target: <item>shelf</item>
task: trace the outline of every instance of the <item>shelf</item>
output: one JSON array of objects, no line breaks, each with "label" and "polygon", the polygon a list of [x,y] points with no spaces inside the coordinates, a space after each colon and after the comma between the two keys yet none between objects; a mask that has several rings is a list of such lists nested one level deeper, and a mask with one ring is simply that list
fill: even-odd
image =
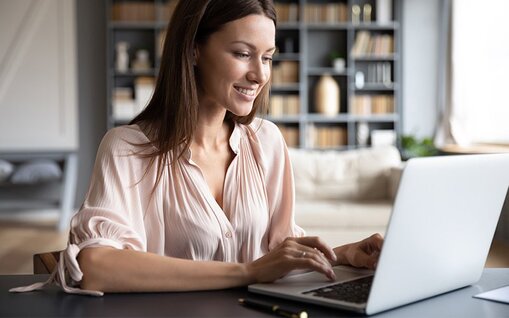
[{"label": "shelf", "polygon": [[354,85],[350,86],[352,90],[359,92],[368,91],[392,91],[397,90],[399,86],[396,84],[392,83],[388,84],[378,83],[365,83],[363,87],[362,88],[358,88]]},{"label": "shelf", "polygon": [[119,77],[130,77],[149,76],[157,76],[158,72],[158,70],[154,69],[149,69],[151,70],[143,71],[134,71],[120,72],[112,70],[109,71],[110,76]]},{"label": "shelf", "polygon": [[350,116],[347,114],[340,114],[333,116],[320,114],[318,113],[310,113],[306,116],[309,122],[318,123],[346,123],[350,121]]},{"label": "shelf", "polygon": [[301,58],[301,54],[299,53],[278,53],[273,56],[273,61],[299,61]]},{"label": "shelf", "polygon": [[334,76],[346,76],[350,75],[351,70],[347,68],[344,71],[340,72],[336,71],[334,68],[330,67],[309,67],[308,70],[308,75],[311,76],[319,76],[323,75],[327,73]]},{"label": "shelf", "polygon": [[[367,101],[389,99],[392,106],[388,108],[370,106],[370,111],[398,110],[402,109],[402,88],[401,83],[402,71],[401,50],[402,8],[403,0],[392,0],[394,22],[380,23],[325,22],[305,22],[304,18],[307,5],[332,4],[337,1],[307,0],[275,0],[280,4],[298,4],[300,21],[285,19],[292,22],[279,22],[276,28],[276,44],[280,51],[273,54],[273,77],[278,84],[272,83],[271,90],[274,116],[268,115],[261,117],[278,124],[289,145],[298,145],[298,147],[317,149],[307,135],[310,128],[314,126],[338,126],[346,132],[346,146],[323,149],[345,150],[359,148],[355,141],[358,122],[368,122],[371,129],[393,129],[399,136],[401,128],[401,113],[389,114],[354,115],[348,112],[356,106],[361,110],[359,104],[364,97]],[[144,0],[155,4],[156,12],[154,21],[131,22],[127,21],[107,21],[109,36],[108,48],[109,60],[108,85],[109,99],[115,86],[130,86],[137,76],[158,76],[157,66],[161,63],[158,53],[160,31],[167,27],[167,21],[162,21],[163,12],[158,11],[166,1],[162,0]],[[123,73],[115,72],[115,41],[131,42],[133,47],[148,49],[156,67],[146,72],[132,72]],[[311,113],[317,108],[314,101],[316,85],[323,74],[330,74],[340,87],[340,113],[333,116]],[[388,54],[353,56],[352,52],[357,36],[362,30],[369,34],[369,40],[391,38],[389,50],[385,39],[383,47],[376,50],[355,50],[359,52],[384,52]],[[108,128],[128,124],[130,120],[116,120],[113,116],[112,102],[108,99]],[[341,71],[334,70],[330,57],[333,52],[343,56],[345,60],[345,69]],[[365,75],[365,82],[363,88],[355,88],[355,75],[359,71]],[[348,11],[346,15],[351,16],[351,6],[360,2],[350,0],[341,2]],[[371,4],[376,14],[376,1],[363,1]],[[389,85],[382,84],[382,79],[395,81]],[[382,64],[382,76],[374,76],[380,73],[377,64]],[[310,15],[310,21],[320,21]],[[281,115],[282,110],[293,113]],[[344,11],[341,15],[344,22]]]},{"label": "shelf", "polygon": [[147,30],[159,28],[161,24],[155,21],[111,21],[108,25],[110,29],[117,29],[122,30],[120,29],[128,30],[147,29]]},{"label": "shelf", "polygon": [[306,29],[311,31],[316,30],[338,30],[345,31],[352,28],[352,27],[351,23],[311,23],[306,25]]},{"label": "shelf", "polygon": [[53,209],[57,209],[60,207],[58,201],[48,200],[22,200],[24,201],[16,200],[2,200],[0,203],[0,210],[30,210]]},{"label": "shelf", "polygon": [[266,116],[265,119],[266,119],[277,124],[277,123],[292,124],[298,124],[300,120],[300,116],[298,115],[284,115],[282,116]]},{"label": "shelf", "polygon": [[285,22],[281,23],[278,23],[276,30],[297,30],[297,32],[300,28],[300,24],[297,22]]},{"label": "shelf", "polygon": [[339,114],[334,116],[324,115],[316,113],[311,113],[307,115],[307,121],[315,123],[339,123],[358,122],[362,121],[369,122],[396,122],[400,120],[398,114],[379,114],[363,115],[343,114]]},{"label": "shelf", "polygon": [[381,24],[375,22],[371,23],[366,23],[354,24],[352,25],[355,30],[361,30],[376,31],[381,30],[379,31],[391,30],[395,30],[399,29],[399,22],[396,21],[391,23]]},{"label": "shelf", "polygon": [[282,84],[272,85],[271,90],[271,92],[299,92],[300,90],[300,85],[299,83],[295,83],[293,84]]},{"label": "shelf", "polygon": [[7,188],[5,187],[12,188],[26,188],[42,186],[47,186],[53,184],[58,184],[62,182],[61,178],[60,180],[44,181],[32,183],[14,183],[7,181],[0,182],[0,188]]},{"label": "shelf", "polygon": [[399,115],[397,114],[372,114],[370,115],[349,115],[349,119],[352,121],[361,122],[398,122],[399,120]]},{"label": "shelf", "polygon": [[399,59],[399,55],[397,54],[391,54],[393,55],[375,56],[377,55],[363,56],[358,56],[352,57],[354,61],[360,61],[360,62],[364,61],[368,62],[373,61],[394,61]]}]

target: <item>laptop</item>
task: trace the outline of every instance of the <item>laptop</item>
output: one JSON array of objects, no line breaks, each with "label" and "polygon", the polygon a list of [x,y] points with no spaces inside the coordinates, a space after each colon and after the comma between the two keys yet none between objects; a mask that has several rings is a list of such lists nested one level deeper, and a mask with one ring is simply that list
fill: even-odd
[{"label": "laptop", "polygon": [[316,271],[288,276],[269,284],[252,284],[247,288],[251,292],[353,311],[370,315],[467,286],[477,282],[481,276],[500,214],[508,193],[509,179],[509,154],[491,154],[487,155],[469,155],[416,158],[408,161],[402,175],[376,271],[340,266],[334,267],[337,278],[333,283]]}]

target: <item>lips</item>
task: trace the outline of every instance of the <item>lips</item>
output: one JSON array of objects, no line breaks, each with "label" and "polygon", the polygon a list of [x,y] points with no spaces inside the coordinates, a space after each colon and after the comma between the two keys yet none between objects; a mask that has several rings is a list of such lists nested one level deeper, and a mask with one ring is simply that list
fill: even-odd
[{"label": "lips", "polygon": [[257,89],[245,88],[237,86],[234,86],[235,90],[236,90],[241,93],[247,96],[255,96],[256,90]]}]

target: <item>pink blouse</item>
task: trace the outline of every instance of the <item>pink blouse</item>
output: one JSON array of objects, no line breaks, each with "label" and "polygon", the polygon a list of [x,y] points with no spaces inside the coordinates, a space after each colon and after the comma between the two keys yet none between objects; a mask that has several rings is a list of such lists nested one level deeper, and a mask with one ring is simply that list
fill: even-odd
[{"label": "pink blouse", "polygon": [[249,262],[261,257],[289,236],[302,236],[305,232],[294,223],[294,189],[292,169],[285,143],[279,130],[273,123],[256,118],[251,125],[236,125],[229,139],[230,148],[236,154],[227,171],[224,185],[223,210],[218,204],[209,189],[201,170],[193,161],[190,151],[177,162],[175,171],[167,165],[162,178],[152,195],[157,174],[157,168],[155,164],[147,171],[148,159],[135,155],[142,149],[135,145],[148,142],[147,138],[137,125],[118,127],[107,132],[99,147],[89,190],[81,209],[71,220],[70,240],[67,248],[62,252],[59,264],[47,282],[19,288],[11,291],[25,291],[43,288],[46,284],[57,283],[67,292],[101,296],[103,292],[77,289],[83,275],[76,258],[81,249],[88,247],[107,246],[119,249],[130,249],[149,252],[167,256],[195,260],[212,260],[228,262]]}]

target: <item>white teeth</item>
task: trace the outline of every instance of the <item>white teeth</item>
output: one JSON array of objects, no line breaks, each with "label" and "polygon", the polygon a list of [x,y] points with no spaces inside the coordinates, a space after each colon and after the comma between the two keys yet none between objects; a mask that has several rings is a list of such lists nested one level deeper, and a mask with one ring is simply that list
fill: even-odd
[{"label": "white teeth", "polygon": [[254,96],[255,92],[255,90],[242,88],[238,87],[234,87],[237,88],[235,89],[242,93],[246,95],[253,96]]}]

